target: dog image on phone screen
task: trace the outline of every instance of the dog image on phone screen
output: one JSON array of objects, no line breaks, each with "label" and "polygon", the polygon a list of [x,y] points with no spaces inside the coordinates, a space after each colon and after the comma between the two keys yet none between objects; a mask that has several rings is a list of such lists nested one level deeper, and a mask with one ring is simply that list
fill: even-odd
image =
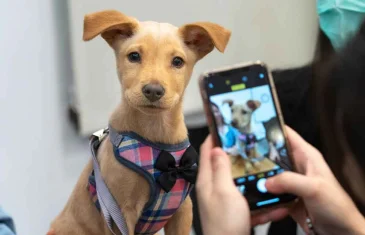
[{"label": "dog image on phone screen", "polygon": [[239,133],[236,137],[236,148],[233,148],[230,154],[232,157],[232,164],[235,164],[239,162],[244,164],[245,170],[248,174],[253,171],[253,165],[259,165],[258,155],[256,151],[256,146],[257,140],[255,135],[252,129],[251,122],[253,113],[261,106],[261,102],[257,100],[249,100],[244,103],[235,104],[233,100],[225,100],[222,104],[228,104],[231,110],[232,116],[231,125],[239,131]]}]

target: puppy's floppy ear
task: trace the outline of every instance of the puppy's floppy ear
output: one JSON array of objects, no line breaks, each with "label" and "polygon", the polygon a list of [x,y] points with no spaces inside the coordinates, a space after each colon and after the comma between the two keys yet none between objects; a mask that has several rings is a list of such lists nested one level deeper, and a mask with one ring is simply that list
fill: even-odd
[{"label": "puppy's floppy ear", "polygon": [[108,43],[111,47],[116,37],[120,37],[125,38],[132,36],[136,31],[138,26],[138,21],[119,12],[114,10],[106,10],[85,15],[84,20],[84,29],[83,40],[88,41],[94,38],[100,34]]},{"label": "puppy's floppy ear", "polygon": [[253,111],[257,109],[261,106],[261,102],[256,100],[248,100],[247,103],[246,103],[249,108]]},{"label": "puppy's floppy ear", "polygon": [[230,107],[232,107],[234,103],[234,101],[229,99],[228,100],[224,100],[222,103],[222,105],[227,103]]},{"label": "puppy's floppy ear", "polygon": [[179,28],[179,32],[184,41],[186,45],[197,53],[198,59],[202,58],[209,53],[216,47],[220,52],[224,52],[225,49],[230,37],[231,33],[230,31],[217,24],[212,23],[208,22],[197,22],[195,23],[187,24]]}]

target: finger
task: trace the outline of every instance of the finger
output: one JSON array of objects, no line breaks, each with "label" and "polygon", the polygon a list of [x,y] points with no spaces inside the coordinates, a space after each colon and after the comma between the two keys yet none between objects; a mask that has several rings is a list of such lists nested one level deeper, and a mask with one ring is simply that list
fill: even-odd
[{"label": "finger", "polygon": [[290,127],[289,126],[285,126],[285,130],[287,134],[290,144],[291,147],[293,151],[302,149],[302,148],[308,144],[297,132]]},{"label": "finger", "polygon": [[317,171],[317,172],[332,178],[333,179],[334,177],[330,169],[324,159],[322,155],[318,150],[308,143],[297,133],[292,129],[286,125],[286,130],[292,152],[292,156],[294,160],[297,170],[302,173],[307,172],[309,165],[313,166],[312,171],[314,167]]},{"label": "finger", "polygon": [[251,217],[251,225],[254,226],[267,223],[269,222],[273,222],[281,220],[289,215],[289,209],[287,208],[279,208],[271,210],[270,210],[261,214],[255,215]]},{"label": "finger", "polygon": [[293,153],[299,152],[302,153],[292,157],[296,158],[300,158],[296,160],[301,160],[301,155],[304,153],[307,157],[312,159],[315,158],[316,160],[321,159],[324,163],[324,159],[323,157],[317,149],[303,139],[297,132],[290,128],[291,127],[286,126],[286,132],[288,136],[289,142]]},{"label": "finger", "polygon": [[300,197],[305,198],[311,196],[316,188],[314,185],[314,181],[309,177],[292,172],[285,172],[276,176],[268,178],[265,185],[267,189],[270,193],[279,194],[287,193],[296,195]]},{"label": "finger", "polygon": [[[302,200],[299,200],[290,210],[289,212],[292,218],[304,229],[306,229],[307,228],[306,223],[307,213],[305,207],[305,206]],[[307,230],[306,232],[308,232]]]},{"label": "finger", "polygon": [[211,156],[211,152],[213,148],[213,144],[211,136],[209,135],[201,146],[200,151],[199,167],[196,186],[198,191],[201,187],[209,187],[212,181],[212,171]]},{"label": "finger", "polygon": [[233,184],[232,176],[231,171],[231,163],[228,156],[223,150],[219,148],[215,148],[212,152],[212,158],[213,174],[212,179],[213,177],[213,184],[217,186],[217,187],[224,186],[228,184]]},{"label": "finger", "polygon": [[290,148],[291,148],[291,155],[293,159],[297,171],[302,173],[306,172],[307,163],[308,159],[306,152],[304,150],[306,146],[307,148],[307,144],[303,138],[296,132],[292,129],[290,127],[286,126],[286,131]]},{"label": "finger", "polygon": [[213,140],[211,135],[208,135],[204,142],[203,143],[200,148],[200,153],[203,154],[209,152],[213,149],[214,145],[213,147]]}]

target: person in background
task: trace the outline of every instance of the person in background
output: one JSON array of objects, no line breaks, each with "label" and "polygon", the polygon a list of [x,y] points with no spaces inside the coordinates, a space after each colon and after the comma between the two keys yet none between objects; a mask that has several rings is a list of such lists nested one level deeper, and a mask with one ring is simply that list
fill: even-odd
[{"label": "person in background", "polygon": [[[326,0],[317,0],[317,11],[320,24],[316,49],[313,62],[303,67],[273,71],[273,76],[285,123],[296,131],[308,142],[319,150],[323,155],[337,179],[354,201],[361,213],[365,216],[365,205],[360,202],[364,197],[355,192],[361,183],[351,186],[365,171],[353,172],[355,178],[348,173],[351,165],[355,165],[365,160],[364,136],[365,130],[364,115],[361,106],[365,96],[360,93],[364,90],[365,74],[362,70],[364,66],[364,32],[365,22],[361,24],[365,14],[365,2],[361,0]],[[296,223],[288,216],[283,220],[271,223],[268,233],[270,235],[289,235],[296,234]],[[347,156],[351,151],[354,158],[346,158],[337,148],[347,148]],[[335,128],[338,122],[342,123],[339,128]],[[344,103],[353,103],[347,107]],[[348,60],[340,66],[341,61]],[[353,95],[351,90],[357,91]],[[343,91],[341,87],[347,87]]]},{"label": "person in background", "polygon": [[317,0],[317,9],[321,31],[318,49],[313,66],[314,78],[307,81],[310,88],[306,98],[310,100],[309,108],[313,110],[313,114],[308,122],[317,123],[317,134],[318,146],[337,179],[355,202],[361,212],[365,216],[365,194],[359,194],[359,187],[365,187],[365,182],[362,177],[365,173],[365,150],[363,146],[365,139],[365,113],[362,108],[365,104],[365,2],[361,0]]},{"label": "person in background", "polygon": [[[364,21],[355,37],[350,40],[348,44],[342,46],[335,56],[331,58],[326,67],[323,68],[321,78],[315,84],[316,98],[318,102],[317,107],[317,111],[323,145],[323,152],[329,165],[334,172],[337,179],[354,200],[361,212],[365,215],[365,150],[364,146],[365,140],[365,65],[365,21]],[[363,8],[363,15],[365,19],[365,2],[362,2]]]},{"label": "person in background", "polygon": [[0,235],[15,235],[15,227],[12,218],[3,211],[1,207],[0,208]]},{"label": "person in background", "polygon": [[[311,83],[311,94],[315,100],[310,107],[314,110],[313,120],[318,121],[322,150],[324,157],[315,149],[289,128],[289,140],[294,150],[293,152],[296,165],[302,175],[294,173],[285,173],[268,180],[266,186],[269,192],[276,193],[292,193],[301,197],[302,201],[289,211],[285,209],[275,210],[263,215],[252,218],[252,224],[259,224],[280,219],[288,213],[308,232],[308,227],[306,223],[307,215],[303,212],[308,211],[308,216],[312,219],[314,227],[319,234],[365,234],[365,226],[364,219],[365,209],[365,150],[363,146],[365,141],[365,112],[363,108],[365,104],[365,22],[358,26],[358,33],[350,36],[346,44],[336,43],[330,38],[331,45],[338,49],[331,53],[321,53],[319,58],[324,62],[315,65],[317,79]],[[237,201],[240,194],[234,193],[230,184],[225,194],[230,194],[235,202],[242,205],[241,218],[246,220],[245,228],[249,226],[247,215],[244,208],[245,201]],[[224,154],[215,149],[205,153],[212,162],[219,156],[223,156],[221,161],[225,161]],[[198,189],[199,205],[203,203],[201,213],[205,215],[209,213],[204,206],[204,193]],[[223,211],[228,214],[239,214],[233,207],[229,213],[229,205]],[[364,7],[362,13],[360,8],[357,13],[364,17],[365,3],[359,2]],[[218,185],[214,186],[210,185],[218,191]],[[221,217],[225,217],[224,213],[220,212]],[[222,163],[223,168],[229,167]],[[207,201],[214,200],[212,196]],[[210,223],[208,218],[204,223]],[[200,157],[204,157],[203,150]],[[216,166],[213,171],[218,171]],[[216,194],[212,191],[210,195]],[[200,164],[203,166],[203,159]],[[326,62],[322,58],[327,58]],[[203,184],[198,182],[198,186]],[[343,22],[342,26],[347,25]]]},{"label": "person in background", "polygon": [[218,134],[222,143],[223,149],[227,151],[235,146],[237,137],[238,131],[230,125],[225,123],[224,118],[219,108],[216,104],[212,102],[211,105],[213,115],[215,119]]},{"label": "person in background", "polygon": [[[360,108],[360,102],[364,100],[365,96],[359,94],[358,89],[362,90],[365,77],[364,69],[364,35],[363,30],[365,23],[365,2],[361,0],[343,0],[338,1],[330,0],[325,1],[317,0],[317,9],[320,28],[314,60],[312,64],[299,68],[279,71],[275,71],[273,75],[286,124],[290,126],[295,130],[308,142],[317,148],[324,156],[326,161],[330,166],[338,180],[355,202],[361,212],[365,215],[365,205],[359,202],[358,193],[353,192],[356,188],[350,186],[355,180],[348,176],[344,175],[345,167],[352,164],[345,164],[345,160],[352,160],[342,155],[343,143],[350,142],[352,150],[357,157],[355,164],[359,161],[363,161],[364,151],[363,145],[364,141],[361,133],[365,133],[364,114]],[[268,235],[274,235],[295,234],[295,226],[292,220],[288,218],[282,221],[271,223]],[[343,117],[346,116],[347,122],[340,123]],[[356,126],[357,133],[352,130]],[[287,233],[289,226],[292,230]],[[349,127],[349,121],[353,126]],[[353,95],[351,90],[356,91]]]}]

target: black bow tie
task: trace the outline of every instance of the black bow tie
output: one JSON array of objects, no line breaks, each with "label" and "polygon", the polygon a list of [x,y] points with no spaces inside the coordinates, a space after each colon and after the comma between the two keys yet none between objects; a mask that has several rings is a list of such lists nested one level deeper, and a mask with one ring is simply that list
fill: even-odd
[{"label": "black bow tie", "polygon": [[161,151],[161,152],[157,159],[155,164],[155,168],[161,171],[161,175],[157,178],[157,182],[159,183],[161,187],[164,191],[168,192],[172,189],[176,182],[178,176],[180,176],[192,184],[195,184],[197,173],[197,159],[198,155],[194,148],[191,146],[187,148],[180,161],[180,165],[176,168],[176,162],[174,157],[170,153],[165,151]]}]

